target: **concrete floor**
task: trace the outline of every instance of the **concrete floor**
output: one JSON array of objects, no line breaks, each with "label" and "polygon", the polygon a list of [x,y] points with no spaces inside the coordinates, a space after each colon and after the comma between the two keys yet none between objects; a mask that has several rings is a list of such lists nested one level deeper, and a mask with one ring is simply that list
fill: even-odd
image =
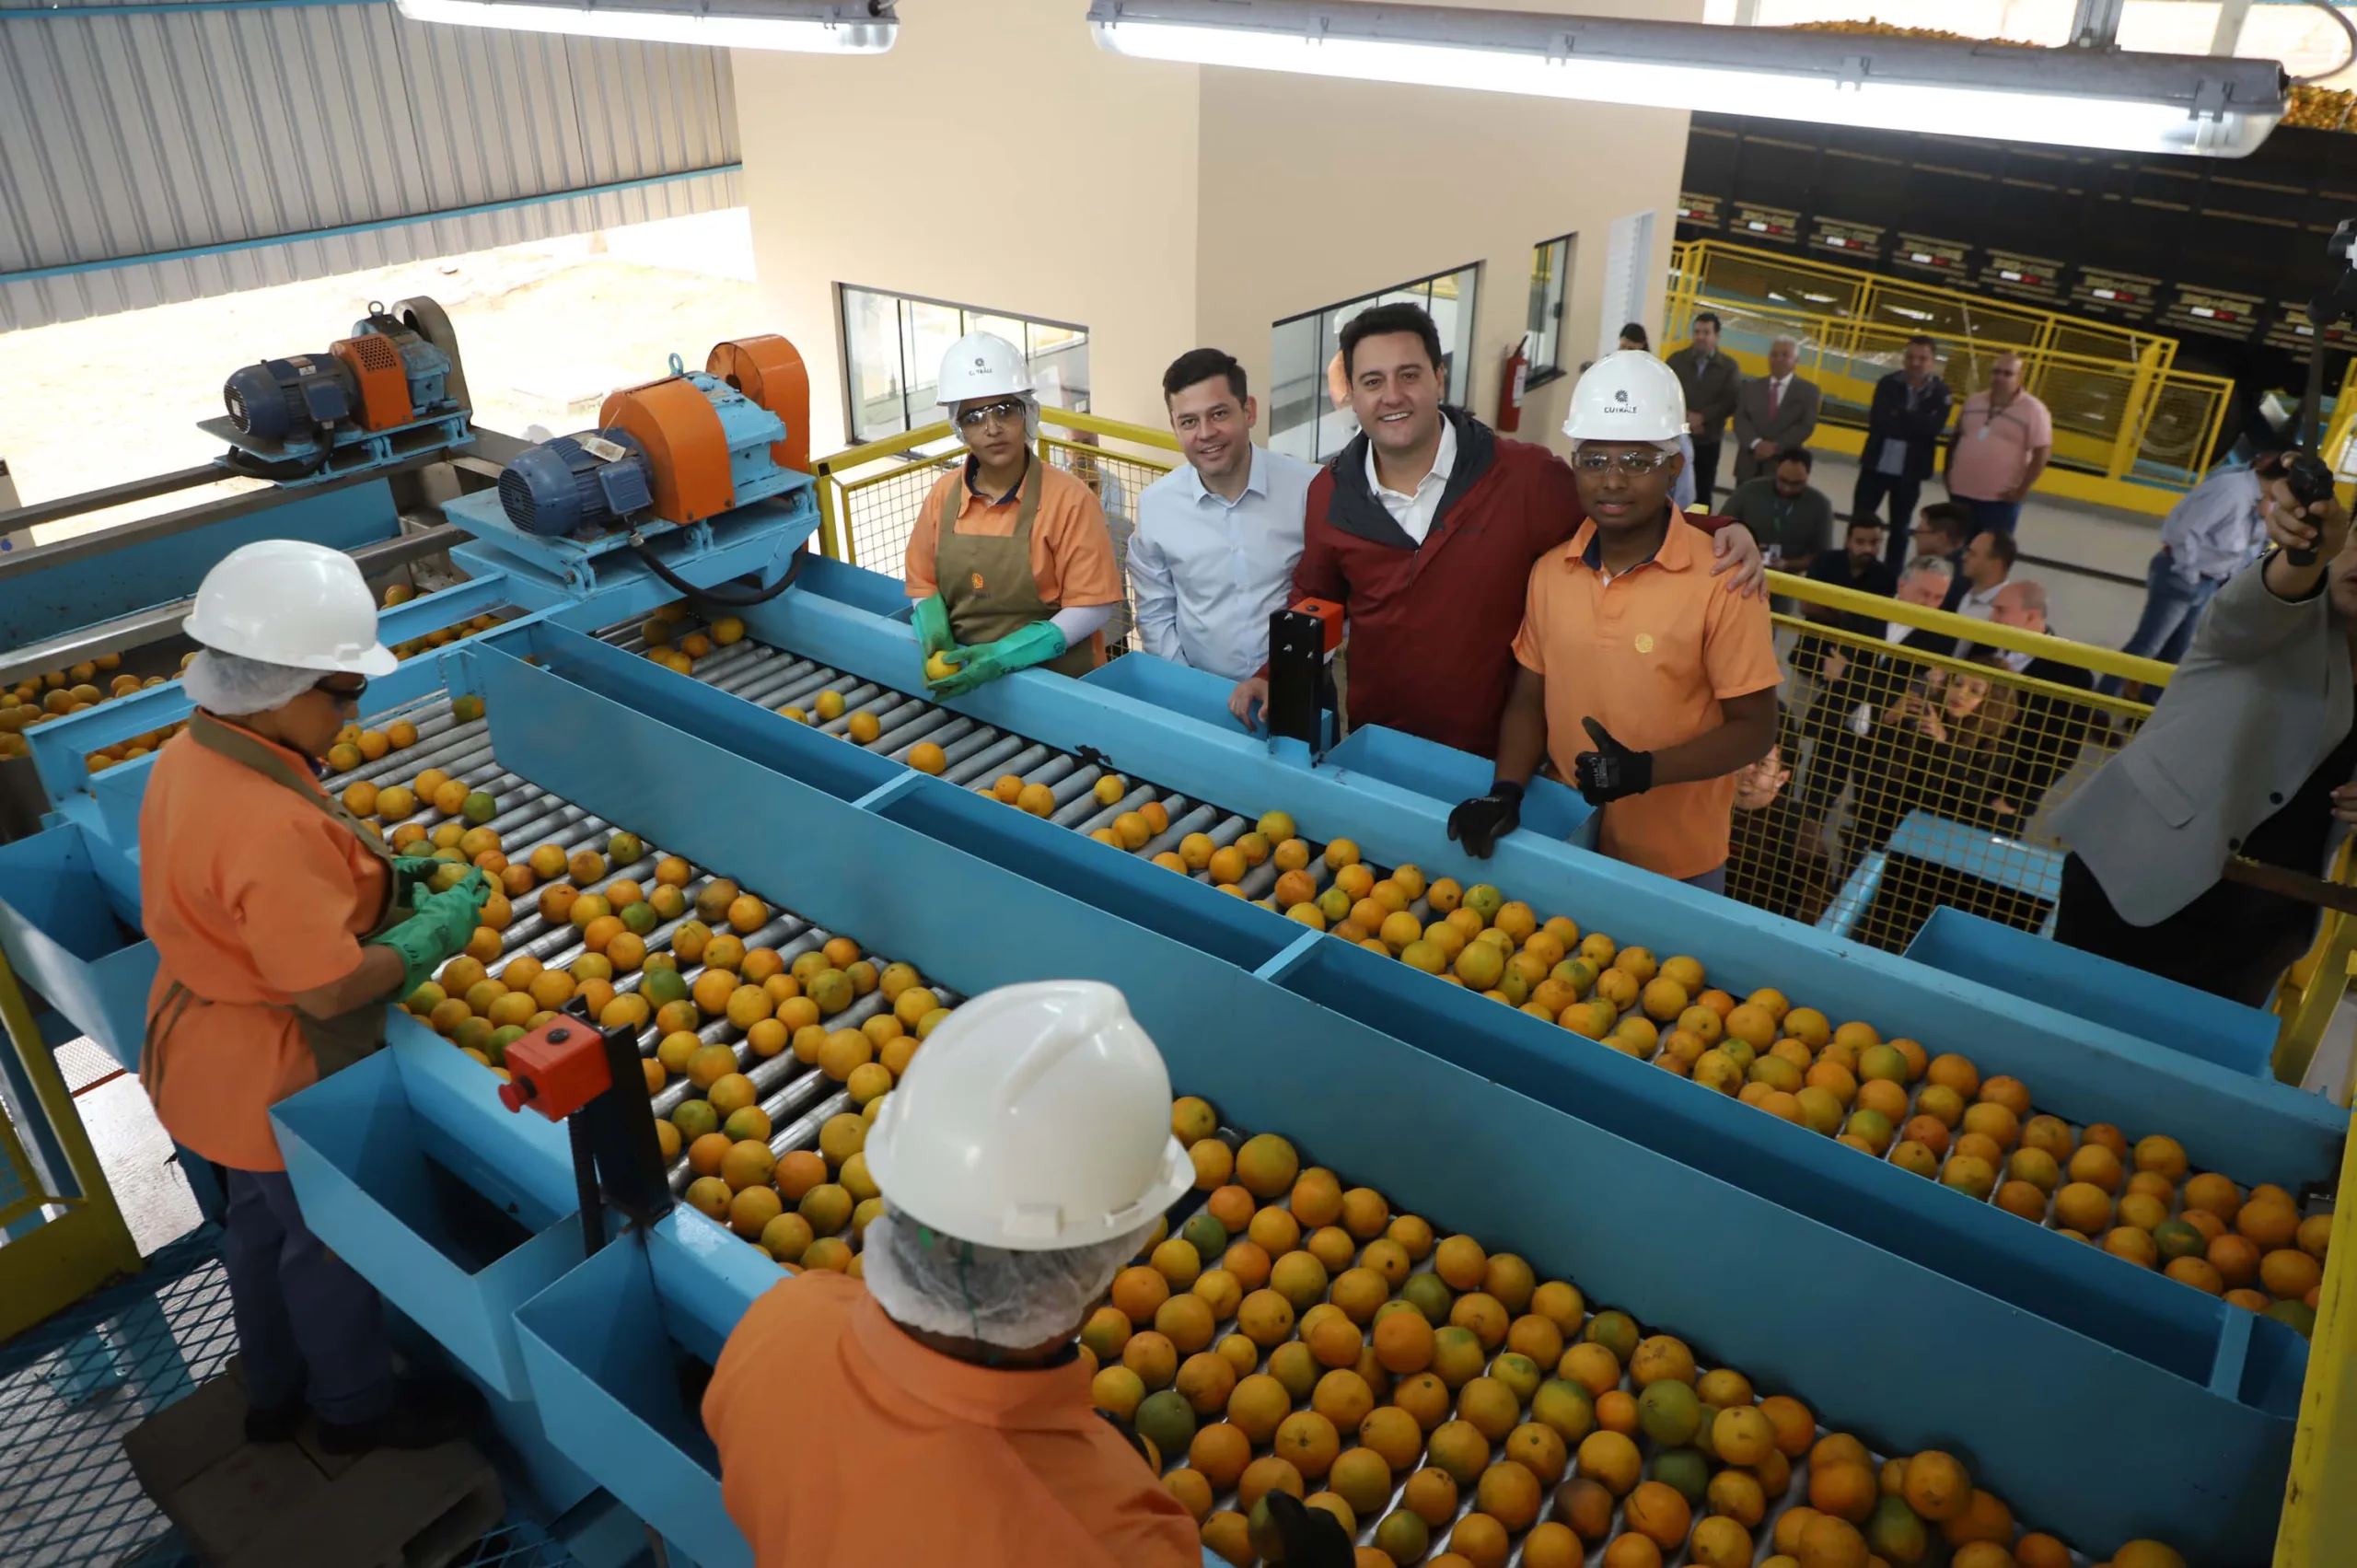
[{"label": "concrete floor", "polygon": [[134,1073],[119,1073],[115,1061],[87,1039],[62,1045],[57,1053],[59,1065],[125,1222],[143,1256],[153,1256],[162,1246],[196,1227],[201,1218],[192,1194],[176,1161],[172,1142],[157,1120],[151,1105]]}]

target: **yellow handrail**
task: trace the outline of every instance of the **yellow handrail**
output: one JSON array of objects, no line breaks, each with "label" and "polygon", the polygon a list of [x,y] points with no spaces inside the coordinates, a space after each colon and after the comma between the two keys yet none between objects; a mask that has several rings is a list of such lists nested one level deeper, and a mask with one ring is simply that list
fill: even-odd
[{"label": "yellow handrail", "polygon": [[2357,1191],[2357,1138],[2347,1144],[2339,1177],[2340,1203],[2331,1230],[2273,1562],[2275,1568],[2338,1568],[2350,1561],[2352,1541],[2357,1543],[2357,1485],[2351,1485],[2349,1459],[2357,1447],[2357,1202],[2348,1201]]},{"label": "yellow handrail", "polygon": [[[2176,671],[2171,665],[2043,633],[2037,633],[1945,610],[1912,605],[1891,598],[1772,570],[1768,574],[1773,594],[1819,605],[1829,610],[1898,622],[2011,652],[2023,653],[2157,688],[2165,686]],[[2084,699],[2084,691],[2067,693]]]}]

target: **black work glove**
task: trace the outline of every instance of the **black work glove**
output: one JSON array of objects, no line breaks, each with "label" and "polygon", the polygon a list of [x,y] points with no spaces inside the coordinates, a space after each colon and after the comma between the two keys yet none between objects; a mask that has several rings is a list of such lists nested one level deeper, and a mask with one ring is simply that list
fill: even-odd
[{"label": "black work glove", "polygon": [[1266,1495],[1267,1516],[1283,1544],[1284,1563],[1290,1568],[1353,1568],[1355,1554],[1353,1541],[1339,1519],[1322,1508],[1313,1509],[1280,1488],[1272,1488]]},{"label": "black work glove", "polygon": [[1494,781],[1488,795],[1461,801],[1452,811],[1447,821],[1447,838],[1462,844],[1468,854],[1476,858],[1489,858],[1498,839],[1514,830],[1519,822],[1519,805],[1525,794],[1525,786],[1503,779]]},{"label": "black work glove", "polygon": [[1581,722],[1598,749],[1578,753],[1574,760],[1575,782],[1585,801],[1599,807],[1613,800],[1643,793],[1653,786],[1653,753],[1631,749],[1613,738],[1596,718],[1587,717]]}]

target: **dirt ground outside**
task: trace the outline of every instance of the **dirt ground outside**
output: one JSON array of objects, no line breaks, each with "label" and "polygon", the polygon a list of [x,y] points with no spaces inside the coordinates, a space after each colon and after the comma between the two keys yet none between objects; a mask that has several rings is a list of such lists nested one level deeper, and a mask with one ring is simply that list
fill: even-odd
[{"label": "dirt ground outside", "polygon": [[[302,282],[0,335],[0,448],[26,505],[202,463],[221,450],[194,423],[222,412],[221,385],[235,368],[263,359],[323,350],[365,314],[367,304],[426,294],[444,305],[458,335],[479,424],[521,436],[536,425],[558,435],[590,425],[607,390],[665,375],[671,354],[699,370],[714,343],[772,330],[760,319],[747,215],[742,208]],[[255,482],[230,481],[36,528],[35,542],[44,543],[192,505]]]}]

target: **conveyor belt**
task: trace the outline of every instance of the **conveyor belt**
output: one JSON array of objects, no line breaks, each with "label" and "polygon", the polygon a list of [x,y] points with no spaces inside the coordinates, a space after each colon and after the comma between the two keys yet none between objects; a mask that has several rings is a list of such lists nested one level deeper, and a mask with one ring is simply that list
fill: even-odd
[{"label": "conveyor belt", "polygon": [[[482,826],[498,833],[511,860],[520,861],[534,846],[555,842],[567,854],[603,847],[618,827],[499,766],[485,720],[457,720],[447,693],[437,691],[403,707],[371,716],[366,726],[376,729],[405,717],[419,729],[416,743],[355,770],[328,776],[323,786],[336,795],[355,781],[389,786],[433,768],[496,797],[500,810]],[[819,1131],[830,1117],[859,1109],[843,1087],[786,1050],[766,1059],[757,1056],[742,1031],[723,1016],[706,1020],[696,1032],[703,1043],[731,1045],[772,1125],[772,1154],[816,1147]],[[549,970],[564,970],[587,950],[581,931],[568,923],[551,923],[530,900],[517,900],[498,957],[484,963],[490,972],[517,958],[530,957]],[[771,919],[741,938],[747,949],[773,947],[789,967],[797,956],[821,947],[836,935],[773,904]],[[889,1005],[880,990],[872,990],[824,1021],[830,1030],[858,1028]],[[682,889],[691,902],[689,913],[659,923],[644,937],[648,954],[667,949],[678,928],[694,916],[693,900],[715,877],[701,872]],[[666,853],[641,836],[646,851],[635,863],[610,866],[596,882],[649,881]],[[676,1077],[653,1095],[655,1113],[668,1119],[686,1098],[703,1097],[685,1077]],[[453,819],[425,806],[411,816],[381,824],[388,835],[408,821],[429,827]],[[668,1173],[675,1192],[683,1191],[693,1178],[684,1150]],[[613,977],[618,995],[637,991],[645,972],[643,967]],[[652,1021],[640,1031],[640,1055],[651,1059],[662,1036]],[[955,1007],[965,998],[929,980],[924,982],[945,1007]],[[861,957],[881,970],[895,960],[863,948]],[[691,987],[707,967],[699,963],[678,970]]]}]

